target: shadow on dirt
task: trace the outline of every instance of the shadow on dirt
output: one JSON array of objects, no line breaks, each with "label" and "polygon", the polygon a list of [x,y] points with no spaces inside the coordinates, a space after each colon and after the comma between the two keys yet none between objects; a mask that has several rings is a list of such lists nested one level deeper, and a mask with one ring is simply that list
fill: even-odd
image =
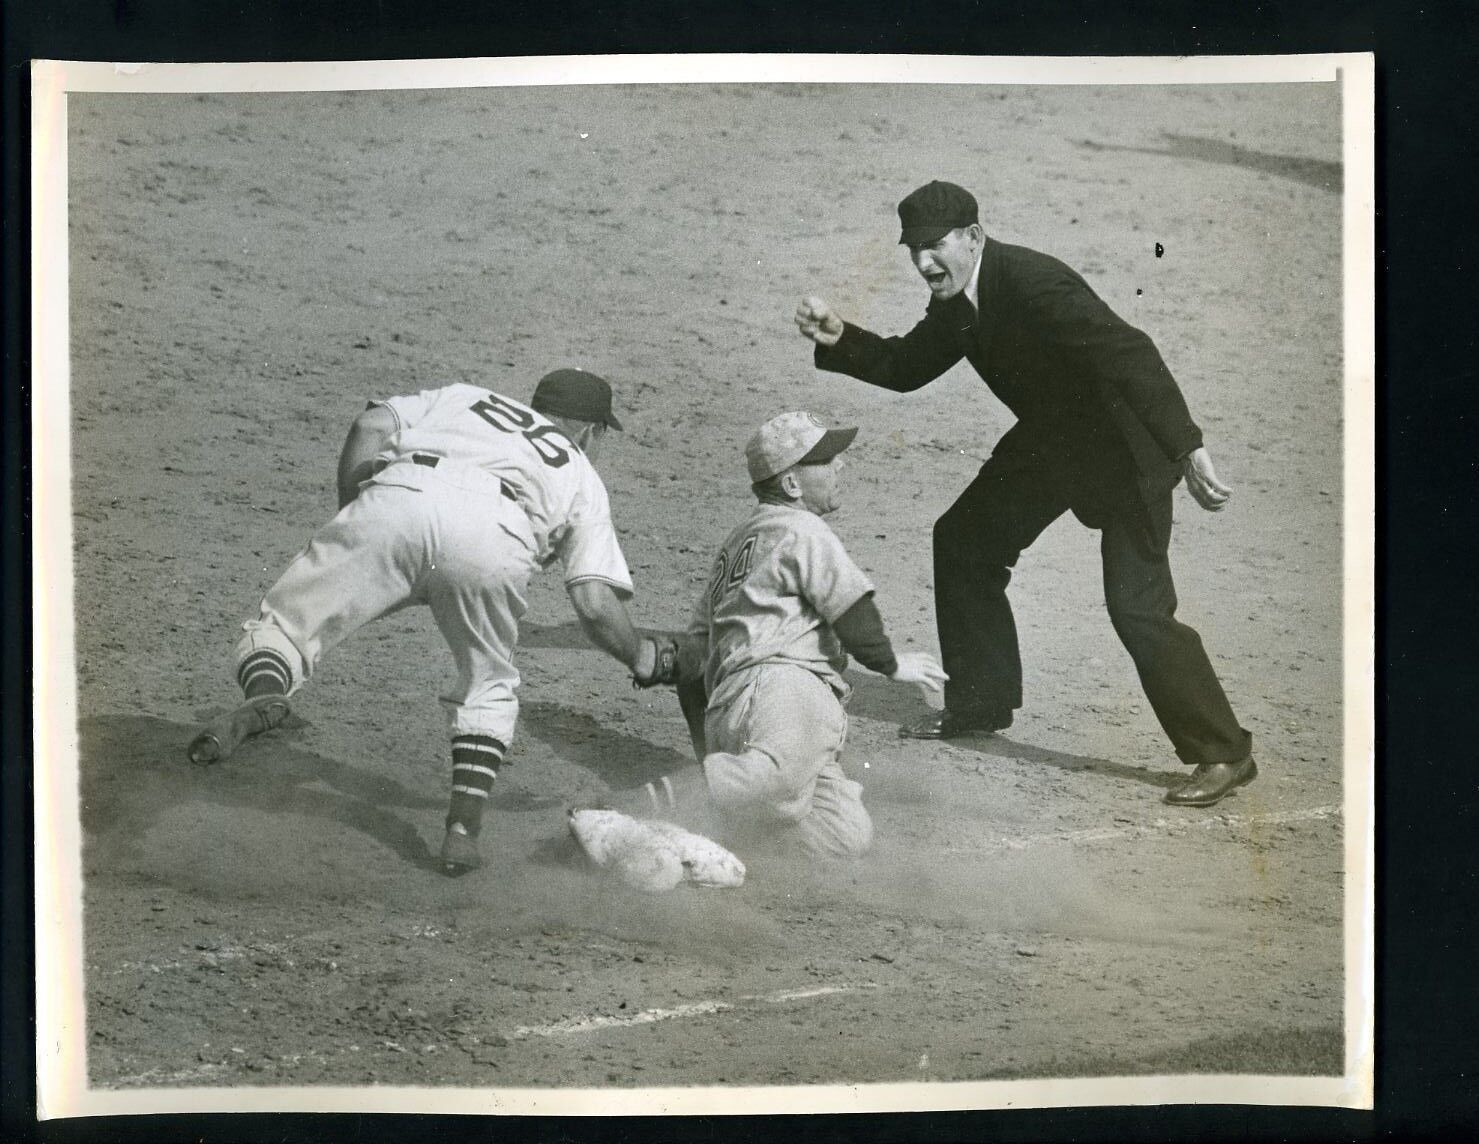
[{"label": "shadow on dirt", "polygon": [[521,625],[519,633],[519,646],[524,648],[589,649],[593,647],[576,622],[570,621],[557,625],[541,625],[535,624]]},{"label": "shadow on dirt", "polygon": [[1101,758],[1051,750],[1011,739],[1010,733],[999,733],[967,736],[949,741],[951,746],[989,756],[1049,766],[1068,772],[1101,774],[1162,789],[1169,789],[1184,782],[1189,772],[1161,770],[1113,762]]},{"label": "shadow on dirt", "polygon": [[566,832],[553,835],[537,843],[528,857],[534,865],[557,867],[581,871],[589,874],[597,873],[597,869],[589,860],[572,834]]},{"label": "shadow on dirt", "polygon": [[[1007,733],[965,735],[949,741],[951,747],[989,756],[1054,767],[1064,771],[1102,774],[1167,790],[1185,781],[1185,773],[1123,764],[1097,757],[1052,750],[1018,741]],[[919,719],[926,713],[915,690],[891,683],[879,676],[850,672],[849,681],[855,688],[847,709],[851,715],[899,725]],[[928,750],[930,743],[902,739],[904,744]]]},{"label": "shadow on dirt", "polygon": [[271,732],[243,746],[228,762],[208,767],[197,767],[186,761],[186,745],[198,728],[150,716],[104,716],[81,720],[79,761],[85,870],[103,872],[118,865],[113,858],[132,847],[157,817],[179,805],[195,802],[328,819],[348,825],[368,835],[416,866],[433,870],[437,865],[416,829],[388,808],[421,809],[444,806],[443,800],[418,794],[383,776],[367,774],[341,762],[310,754],[284,743],[279,732]]},{"label": "shadow on dirt", "polygon": [[695,762],[692,756],[613,729],[588,715],[549,702],[528,702],[520,706],[520,732],[545,742],[564,760],[590,771],[602,779],[614,790],[629,789],[660,778]]},{"label": "shadow on dirt", "polygon": [[1082,140],[1080,146],[1095,151],[1122,151],[1161,156],[1181,160],[1187,159],[1236,167],[1291,180],[1332,193],[1339,193],[1342,189],[1342,163],[1294,156],[1287,156],[1252,150],[1226,141],[1212,138],[1165,133],[1166,146],[1160,149],[1099,143],[1091,140]]}]

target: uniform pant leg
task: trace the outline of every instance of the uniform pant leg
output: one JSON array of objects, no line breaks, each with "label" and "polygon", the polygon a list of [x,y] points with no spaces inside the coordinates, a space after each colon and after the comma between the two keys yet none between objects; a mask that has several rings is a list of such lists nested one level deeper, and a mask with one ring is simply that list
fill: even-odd
[{"label": "uniform pant leg", "polygon": [[773,665],[748,669],[752,677],[735,699],[711,710],[705,725],[710,751],[703,764],[712,803],[724,817],[742,827],[778,829],[793,826],[801,843],[813,854],[849,856],[863,853],[872,842],[872,822],[861,800],[861,786],[845,777],[838,762],[846,734],[846,714],[830,687],[813,673],[802,668]]},{"label": "uniform pant leg", "polygon": [[813,790],[811,812],[797,824],[803,845],[812,853],[838,857],[852,857],[864,854],[871,848],[873,833],[872,819],[862,801],[862,785],[848,778],[835,758],[823,766],[817,777]]},{"label": "uniform pant leg", "polygon": [[1006,589],[1018,557],[1068,506],[1068,499],[1055,475],[1040,458],[1005,439],[952,507],[938,519],[933,532],[934,590],[942,665],[950,677],[944,688],[946,708],[965,715],[974,712],[1005,713],[1022,706],[1021,667],[1017,633]]},{"label": "uniform pant leg", "polygon": [[[1175,618],[1177,600],[1167,551],[1154,544],[1144,524],[1132,515],[1108,520],[1101,541],[1105,598],[1112,624],[1134,662],[1148,700],[1180,759],[1188,764],[1240,762],[1250,756],[1252,736],[1239,724],[1196,631]],[[1167,491],[1151,511],[1161,516],[1161,535],[1169,535],[1172,495]]]},{"label": "uniform pant leg", "polygon": [[452,655],[457,676],[441,697],[454,736],[490,736],[506,749],[511,743],[518,712],[516,690],[521,679],[513,661],[519,622],[527,607],[525,593],[536,564],[533,543],[523,511],[495,490],[451,488],[440,492],[435,534],[438,557],[418,586]]},{"label": "uniform pant leg", "polygon": [[236,651],[239,664],[264,648],[276,652],[292,676],[285,690],[294,691],[310,675],[321,657],[360,627],[410,602],[420,572],[425,548],[425,504],[417,491],[372,484],[317,532],[263,597],[258,619],[244,623],[246,633]]}]

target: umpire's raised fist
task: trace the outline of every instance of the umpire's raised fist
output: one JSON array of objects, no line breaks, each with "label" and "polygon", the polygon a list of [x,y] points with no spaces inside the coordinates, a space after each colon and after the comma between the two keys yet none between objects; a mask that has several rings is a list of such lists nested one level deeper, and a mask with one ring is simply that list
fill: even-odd
[{"label": "umpire's raised fist", "polygon": [[823,346],[834,346],[843,333],[843,321],[830,307],[826,301],[816,296],[808,296],[799,303],[795,316],[795,321],[801,333],[808,338]]}]

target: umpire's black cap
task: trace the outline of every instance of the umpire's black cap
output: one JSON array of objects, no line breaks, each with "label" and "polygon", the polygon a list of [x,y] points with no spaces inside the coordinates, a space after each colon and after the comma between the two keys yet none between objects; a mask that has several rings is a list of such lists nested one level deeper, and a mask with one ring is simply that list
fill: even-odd
[{"label": "umpire's black cap", "polygon": [[564,368],[548,373],[539,381],[530,403],[532,408],[543,414],[561,416],[594,423],[601,423],[619,431],[623,427],[612,411],[612,391],[608,382],[596,374],[576,368]]},{"label": "umpire's black cap", "polygon": [[897,208],[901,224],[900,244],[915,246],[933,243],[954,229],[979,223],[977,200],[967,191],[956,184],[936,180],[918,188],[903,199]]}]

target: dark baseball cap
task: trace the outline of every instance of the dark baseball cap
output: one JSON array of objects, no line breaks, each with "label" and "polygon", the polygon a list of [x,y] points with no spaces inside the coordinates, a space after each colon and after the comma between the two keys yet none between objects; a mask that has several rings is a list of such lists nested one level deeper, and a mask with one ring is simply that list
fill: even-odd
[{"label": "dark baseball cap", "polygon": [[574,368],[564,368],[546,374],[539,382],[530,403],[535,410],[543,414],[561,416],[594,423],[602,423],[619,431],[623,427],[612,411],[612,390],[607,381],[594,373]]},{"label": "dark baseball cap", "polygon": [[975,198],[966,190],[955,184],[942,181],[932,181],[912,192],[901,201],[897,208],[901,224],[900,244],[917,245],[933,243],[954,229],[978,223],[978,206]]}]

